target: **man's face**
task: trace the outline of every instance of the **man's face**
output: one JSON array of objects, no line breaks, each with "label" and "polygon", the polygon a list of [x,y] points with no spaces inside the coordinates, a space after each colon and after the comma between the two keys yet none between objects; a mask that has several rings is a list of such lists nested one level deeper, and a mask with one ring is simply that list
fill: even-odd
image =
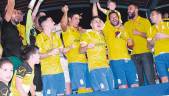
[{"label": "man's face", "polygon": [[159,16],[157,15],[159,15],[156,11],[152,11],[150,15],[150,18],[152,23],[156,23],[158,20]]},{"label": "man's face", "polygon": [[77,14],[74,14],[70,19],[70,23],[73,27],[77,28],[79,25],[81,17]]},{"label": "man's face", "polygon": [[102,20],[99,18],[95,18],[91,21],[91,25],[92,29],[99,31],[101,31],[102,30],[104,25]]},{"label": "man's face", "polygon": [[129,19],[133,19],[135,17],[137,10],[136,12],[137,8],[133,5],[129,5],[128,8],[128,15]]},{"label": "man's face", "polygon": [[109,19],[110,17],[110,21],[113,26],[115,26],[119,25],[119,18],[117,14],[115,13],[111,13]]},{"label": "man's face", "polygon": [[55,23],[51,17],[48,17],[42,24],[43,29],[44,28],[47,28],[51,30],[55,29],[54,28]]},{"label": "man's face", "polygon": [[23,14],[21,10],[18,10],[14,9],[11,19],[11,20],[17,24],[18,23],[23,21]]}]

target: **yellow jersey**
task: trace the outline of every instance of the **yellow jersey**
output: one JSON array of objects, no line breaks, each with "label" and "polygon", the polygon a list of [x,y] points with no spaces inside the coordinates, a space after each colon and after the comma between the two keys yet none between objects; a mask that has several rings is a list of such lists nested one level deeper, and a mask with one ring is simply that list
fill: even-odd
[{"label": "yellow jersey", "polygon": [[17,70],[14,75],[12,80],[10,89],[11,91],[11,96],[20,96],[19,93],[19,92],[16,88],[16,77],[23,79],[22,80],[22,86],[25,92],[28,93],[29,93],[31,86],[33,83],[34,74],[34,70],[31,68],[29,64],[25,63],[23,63]]},{"label": "yellow jersey", "polygon": [[[105,23],[105,27],[104,27],[103,31],[105,38],[107,44],[108,50],[109,59],[112,60],[128,59],[130,59],[130,55],[128,53],[127,45],[127,41],[129,38],[129,36],[125,30],[126,29],[122,26],[118,28],[116,28],[111,25],[110,27],[109,24]],[[119,34],[117,38],[116,36],[117,33],[116,32],[120,32],[117,34]]]},{"label": "yellow jersey", "polygon": [[80,63],[85,63],[87,62],[85,54],[81,54],[79,50],[80,48],[80,38],[81,34],[76,28],[72,27],[68,27],[66,31],[62,33],[63,37],[63,41],[64,41],[65,48],[69,48],[70,46],[74,46],[74,48],[70,49],[66,54],[66,56],[68,60],[69,63],[79,62]]},{"label": "yellow jersey", "polygon": [[150,52],[150,51],[147,46],[148,46],[147,43],[147,39],[137,35],[134,35],[133,32],[134,30],[138,30],[140,32],[144,32],[146,34],[148,33],[151,26],[151,25],[148,19],[143,18],[139,16],[134,20],[130,20],[126,22],[124,26],[125,26],[126,31],[133,40],[134,41],[134,45],[133,49],[132,54],[139,54],[143,53]]},{"label": "yellow jersey", "polygon": [[21,24],[17,24],[17,28],[19,32],[19,34],[22,38],[22,43],[23,45],[27,45],[26,40],[26,35],[25,37],[26,31],[26,30],[25,26]]},{"label": "yellow jersey", "polygon": [[[148,34],[148,39],[153,39],[156,35],[158,33],[163,33],[169,35],[169,22],[161,22],[157,25],[153,25],[149,33]],[[154,51],[155,55],[159,55],[161,53],[169,53],[169,39],[159,39],[161,40],[156,40],[155,42]]]},{"label": "yellow jersey", "polygon": [[[51,32],[51,34],[49,38],[43,31],[42,33],[38,34],[36,38],[36,44],[39,48],[40,53],[43,54],[44,54],[56,48],[60,48],[63,47],[62,44],[61,40],[55,32]],[[54,74],[63,73],[62,67],[60,61],[60,54],[56,54],[58,55],[51,56],[44,58],[40,59],[42,74],[43,75],[47,75]]]},{"label": "yellow jersey", "polygon": [[88,66],[90,71],[96,69],[102,68],[109,67],[107,58],[106,53],[106,45],[104,37],[102,33],[100,33],[93,31],[89,31],[91,32],[86,32],[82,34],[81,39],[81,40],[79,41],[84,42],[87,44],[93,44],[95,45],[94,48],[88,48],[87,50]]}]

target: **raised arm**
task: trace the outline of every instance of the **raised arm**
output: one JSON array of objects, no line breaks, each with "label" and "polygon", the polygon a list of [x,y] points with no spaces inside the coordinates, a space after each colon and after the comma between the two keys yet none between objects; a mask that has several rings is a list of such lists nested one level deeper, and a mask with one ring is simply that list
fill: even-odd
[{"label": "raised arm", "polygon": [[98,12],[96,3],[93,3],[92,14],[93,18],[95,16],[98,16]]},{"label": "raised arm", "polygon": [[13,13],[15,4],[15,0],[8,0],[5,10],[5,14],[4,18],[8,23],[10,21]]},{"label": "raised arm", "polygon": [[26,41],[29,46],[30,42],[30,32],[33,26],[33,20],[32,15],[32,11],[36,2],[36,0],[31,0],[28,6],[29,9],[27,14],[26,23],[26,32],[25,36],[26,34],[25,38],[26,36]]},{"label": "raised arm", "polygon": [[43,0],[39,0],[34,9],[32,13],[32,20],[34,21],[37,14],[39,10],[41,3],[42,5]]},{"label": "raised arm", "polygon": [[63,7],[62,8],[63,15],[60,23],[63,31],[66,31],[68,24],[68,10],[69,10],[67,5],[66,5]]},{"label": "raised arm", "polygon": [[100,11],[105,14],[107,14],[107,10],[101,7],[99,2],[97,2],[97,6]]}]

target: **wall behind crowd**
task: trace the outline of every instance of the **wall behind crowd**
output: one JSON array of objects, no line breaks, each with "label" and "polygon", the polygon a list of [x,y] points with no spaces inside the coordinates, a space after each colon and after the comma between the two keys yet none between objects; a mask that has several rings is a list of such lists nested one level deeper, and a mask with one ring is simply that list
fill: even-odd
[{"label": "wall behind crowd", "polygon": [[[74,12],[82,13],[83,15],[82,14],[83,19],[81,20],[80,25],[84,28],[88,28],[86,29],[90,28],[90,21],[92,17],[90,16],[92,16],[91,12],[92,6],[88,7],[84,7],[80,8],[79,7],[77,8],[73,7],[75,8],[70,8],[71,11]],[[53,18],[56,23],[59,23],[63,14],[61,11],[61,8],[57,8],[57,9],[48,10],[44,9],[42,10],[45,10],[46,13]],[[127,5],[126,8],[117,8],[118,12],[119,10],[122,16],[122,19],[123,23],[127,21],[128,18],[127,17],[128,13],[127,15]],[[165,13],[169,13],[169,6],[167,7],[167,6],[159,9],[163,14]],[[140,16],[147,18],[148,15],[146,11],[144,11],[140,10],[139,13]],[[102,12],[99,12],[99,15],[102,19],[103,20],[105,21],[106,17]],[[25,16],[23,23],[22,21],[22,24],[25,24],[26,20],[26,18]],[[2,14],[2,10],[4,9],[0,9],[0,13]],[[24,12],[26,13],[26,10],[28,9],[23,10]],[[1,19],[0,17],[0,21],[2,21]],[[24,15],[26,16],[26,14]]]}]

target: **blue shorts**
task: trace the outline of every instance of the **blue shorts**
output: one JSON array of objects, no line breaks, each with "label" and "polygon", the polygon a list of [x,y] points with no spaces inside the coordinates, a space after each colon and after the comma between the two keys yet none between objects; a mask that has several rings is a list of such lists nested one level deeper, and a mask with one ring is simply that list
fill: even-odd
[{"label": "blue shorts", "polygon": [[43,96],[57,96],[57,94],[64,94],[65,90],[65,82],[64,73],[58,73],[60,74],[48,75],[44,75],[42,76],[43,88]]},{"label": "blue shorts", "polygon": [[90,79],[91,85],[94,91],[98,91],[113,90],[114,88],[114,79],[113,74],[110,68],[101,68],[99,69],[95,69],[91,71],[90,71],[89,75],[90,73]]},{"label": "blue shorts", "polygon": [[169,77],[168,69],[169,67],[169,53],[163,53],[165,54],[161,54],[155,57],[155,61],[157,72],[160,78],[166,76],[168,76]]},{"label": "blue shorts", "polygon": [[89,76],[88,65],[84,63],[71,63],[67,66],[69,67],[69,71],[71,83],[72,89],[73,91],[77,91],[79,89],[77,88],[82,88],[82,87],[86,88],[90,88],[91,86],[90,87]]},{"label": "blue shorts", "polygon": [[115,80],[118,86],[123,85],[128,85],[130,87],[131,84],[138,84],[138,77],[137,75],[135,66],[132,60],[112,60],[111,59],[110,64],[112,71],[114,74],[116,80]]}]

